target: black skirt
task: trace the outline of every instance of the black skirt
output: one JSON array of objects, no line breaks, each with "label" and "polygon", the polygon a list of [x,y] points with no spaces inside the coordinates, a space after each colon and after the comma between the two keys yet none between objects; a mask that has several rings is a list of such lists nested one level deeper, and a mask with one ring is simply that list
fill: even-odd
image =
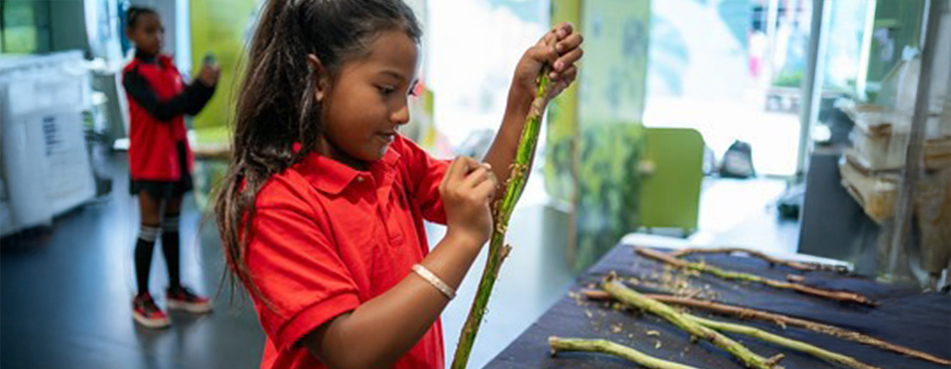
[{"label": "black skirt", "polygon": [[130,194],[137,195],[144,191],[152,198],[158,200],[168,200],[179,197],[192,190],[194,186],[192,177],[188,169],[185,142],[178,142],[177,147],[180,171],[180,179],[177,181],[161,181],[139,180],[130,179]]}]

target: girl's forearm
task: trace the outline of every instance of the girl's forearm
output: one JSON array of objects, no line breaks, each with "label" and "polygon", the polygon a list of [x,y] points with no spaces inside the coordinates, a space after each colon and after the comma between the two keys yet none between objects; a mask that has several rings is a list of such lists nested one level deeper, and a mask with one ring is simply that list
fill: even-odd
[{"label": "girl's forearm", "polygon": [[499,199],[504,195],[505,184],[511,173],[510,167],[514,160],[517,152],[520,137],[526,122],[526,118],[531,108],[534,95],[531,91],[523,91],[513,84],[509,92],[506,110],[501,125],[493,142],[484,159],[488,163],[492,166],[492,170],[498,179],[500,186],[494,198]]}]

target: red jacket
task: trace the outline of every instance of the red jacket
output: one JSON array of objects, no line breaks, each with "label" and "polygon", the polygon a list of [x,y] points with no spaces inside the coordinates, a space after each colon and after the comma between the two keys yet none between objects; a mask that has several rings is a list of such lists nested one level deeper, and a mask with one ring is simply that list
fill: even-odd
[{"label": "red jacket", "polygon": [[126,89],[130,112],[130,146],[129,150],[130,172],[132,180],[163,181],[179,181],[181,176],[180,162],[178,156],[177,143],[182,142],[185,146],[187,169],[191,172],[193,164],[193,157],[187,141],[184,114],[195,115],[203,108],[214,92],[214,87],[207,87],[196,81],[190,85],[185,85],[179,72],[167,55],[159,55],[154,57],[138,54],[123,70],[123,84]]}]

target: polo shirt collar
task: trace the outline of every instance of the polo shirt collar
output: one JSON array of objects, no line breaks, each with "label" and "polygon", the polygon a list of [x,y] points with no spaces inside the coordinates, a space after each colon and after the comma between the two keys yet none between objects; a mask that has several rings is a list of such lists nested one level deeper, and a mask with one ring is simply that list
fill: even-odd
[{"label": "polo shirt collar", "polygon": [[322,192],[332,195],[340,194],[345,189],[359,176],[370,176],[377,172],[385,172],[389,170],[398,162],[400,155],[391,146],[380,160],[371,164],[368,172],[354,169],[342,163],[317,153],[311,153],[304,158],[300,164],[299,171],[315,188]]}]

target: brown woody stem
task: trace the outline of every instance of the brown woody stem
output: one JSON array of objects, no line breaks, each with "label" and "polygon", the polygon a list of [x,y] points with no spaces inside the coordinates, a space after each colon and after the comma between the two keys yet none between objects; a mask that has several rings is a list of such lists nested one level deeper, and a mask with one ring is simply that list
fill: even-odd
[{"label": "brown woody stem", "polygon": [[806,263],[782,259],[774,257],[759,251],[736,247],[723,247],[721,248],[688,248],[671,252],[671,256],[678,258],[688,255],[702,253],[725,253],[729,254],[738,253],[745,253],[749,255],[763,260],[774,265],[784,265],[797,270],[804,271],[829,270],[841,272],[845,270],[844,267],[833,265],[827,265],[816,263]]},{"label": "brown woody stem", "polygon": [[637,247],[636,250],[638,254],[680,268],[702,272],[724,279],[745,281],[759,283],[775,288],[782,289],[788,289],[811,295],[842,302],[853,302],[873,306],[878,304],[861,295],[856,293],[841,291],[832,291],[808,286],[801,284],[774,280],[762,277],[752,274],[729,271],[714,267],[703,263],[691,262],[675,258],[670,254],[645,248]]}]

